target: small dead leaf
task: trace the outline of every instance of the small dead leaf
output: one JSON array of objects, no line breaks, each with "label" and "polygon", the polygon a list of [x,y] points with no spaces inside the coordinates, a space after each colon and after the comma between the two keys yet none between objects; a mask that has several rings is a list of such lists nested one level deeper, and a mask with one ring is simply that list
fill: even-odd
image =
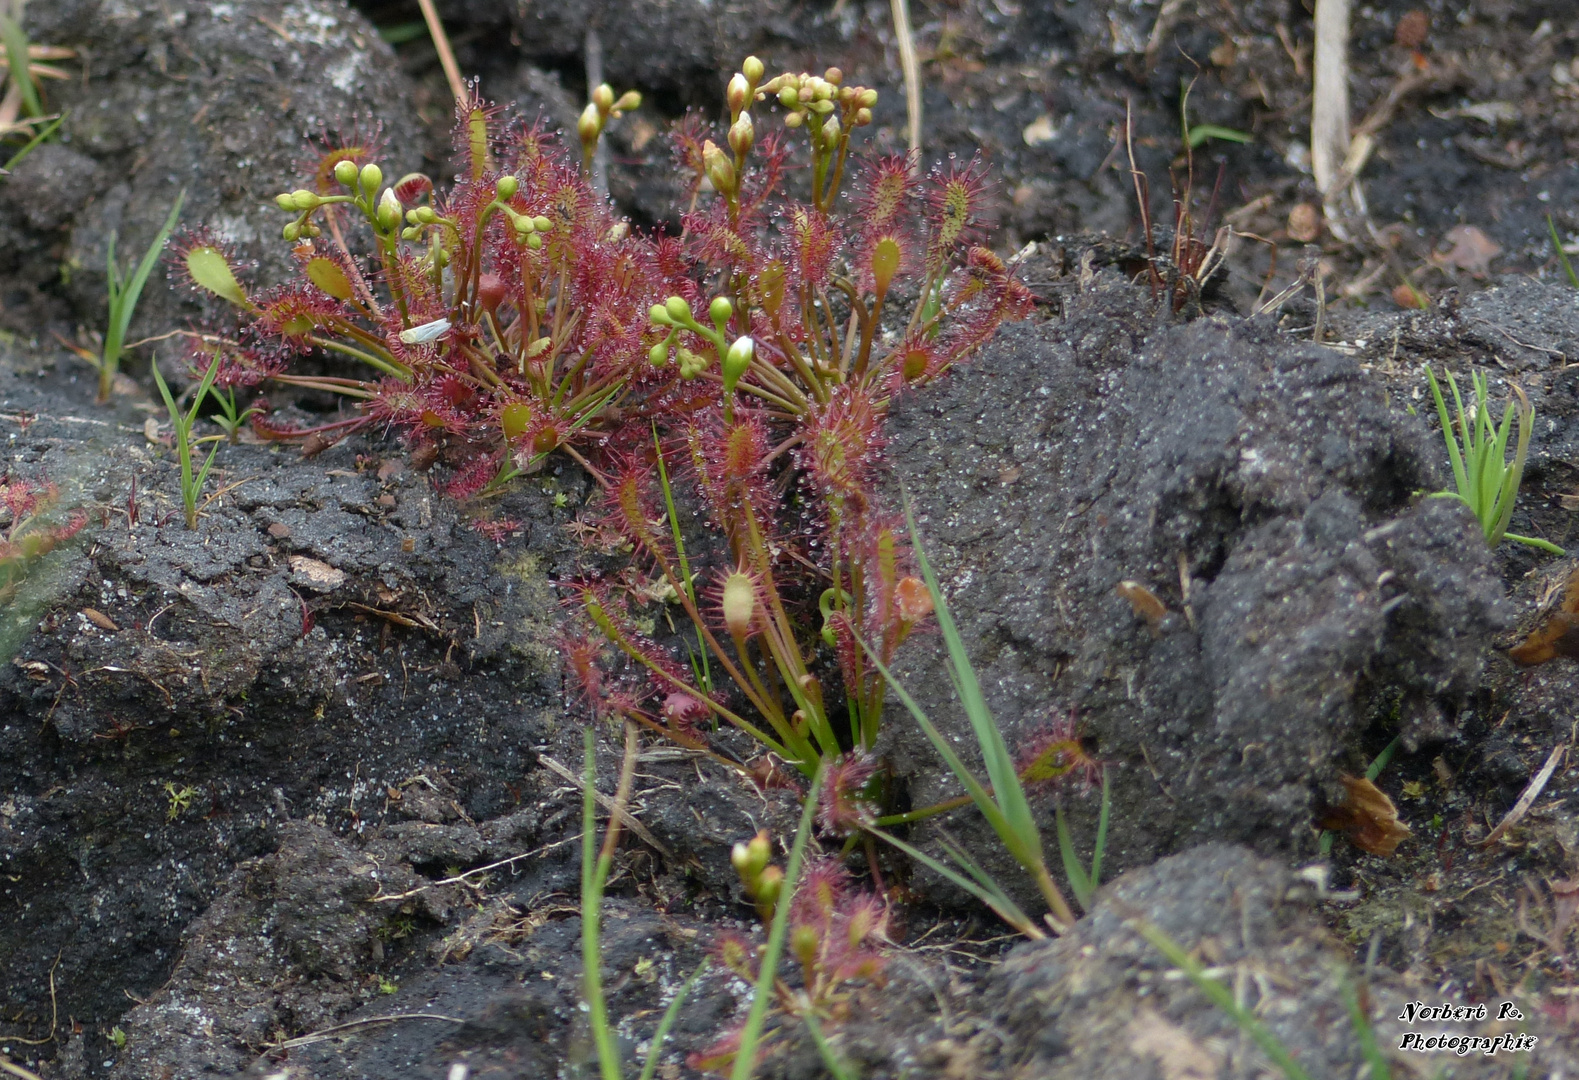
[{"label": "small dead leaf", "polygon": [[1313,204],[1303,202],[1295,205],[1290,211],[1287,222],[1287,231],[1290,238],[1299,243],[1313,242],[1319,236],[1321,228],[1321,210]]},{"label": "small dead leaf", "polygon": [[344,572],[321,561],[300,555],[294,555],[289,558],[290,576],[290,583],[319,592],[329,592],[343,584],[347,578]]},{"label": "small dead leaf", "polygon": [[1563,587],[1561,599],[1552,613],[1519,645],[1509,651],[1510,658],[1524,666],[1538,665],[1560,656],[1579,660],[1579,565],[1575,565]]},{"label": "small dead leaf", "polygon": [[1392,300],[1400,307],[1406,309],[1424,309],[1430,306],[1429,298],[1419,289],[1406,283],[1394,287],[1391,293]]},{"label": "small dead leaf", "polygon": [[1027,146],[1032,147],[1040,146],[1052,141],[1056,136],[1051,116],[1047,114],[1043,114],[1023,129],[1022,136],[1023,140]]},{"label": "small dead leaf", "polygon": [[1222,68],[1232,67],[1237,59],[1237,48],[1232,40],[1224,40],[1212,49],[1208,57],[1213,65]]},{"label": "small dead leaf", "polygon": [[1400,17],[1395,29],[1395,42],[1406,49],[1417,50],[1423,45],[1429,34],[1431,20],[1427,12],[1420,9],[1412,9]]},{"label": "small dead leaf", "polygon": [[120,628],[110,617],[94,608],[89,607],[82,609],[82,613],[88,620],[101,629],[111,632],[118,632]]},{"label": "small dead leaf", "polygon": [[1385,857],[1391,856],[1400,842],[1411,834],[1411,830],[1398,819],[1396,808],[1388,796],[1367,779],[1344,775],[1339,777],[1347,792],[1344,802],[1328,809],[1319,816],[1316,823],[1319,828],[1345,833],[1352,844],[1369,853]]},{"label": "small dead leaf", "polygon": [[269,536],[276,539],[283,539],[289,537],[291,532],[288,526],[281,522],[274,522],[269,525],[266,530]]},{"label": "small dead leaf", "polygon": [[998,476],[1000,483],[1006,486],[1011,485],[1018,481],[1021,477],[1022,473],[1022,467],[1018,465],[1014,465],[999,471]]},{"label": "small dead leaf", "polygon": [[1223,1063],[1220,1057],[1195,1040],[1189,1032],[1149,1008],[1144,1008],[1127,1024],[1128,1048],[1137,1057],[1155,1059],[1164,1080],[1214,1080],[1219,1076]]},{"label": "small dead leaf", "polygon": [[1117,585],[1115,591],[1130,603],[1135,615],[1143,617],[1153,629],[1158,628],[1162,621],[1168,614],[1168,610],[1161,600],[1148,588],[1137,581],[1125,580]]},{"label": "small dead leaf", "polygon": [[143,427],[143,431],[146,441],[151,444],[157,444],[161,443],[160,430],[160,424],[156,418],[150,417],[145,420]]},{"label": "small dead leaf", "polygon": [[404,470],[404,463],[398,459],[383,459],[376,472],[377,479],[382,483],[400,475]]},{"label": "small dead leaf", "polygon": [[1485,276],[1489,272],[1491,260],[1501,254],[1502,248],[1477,227],[1470,225],[1460,225],[1448,230],[1443,241],[1451,246],[1447,252],[1432,257],[1440,265],[1461,269],[1477,277]]}]

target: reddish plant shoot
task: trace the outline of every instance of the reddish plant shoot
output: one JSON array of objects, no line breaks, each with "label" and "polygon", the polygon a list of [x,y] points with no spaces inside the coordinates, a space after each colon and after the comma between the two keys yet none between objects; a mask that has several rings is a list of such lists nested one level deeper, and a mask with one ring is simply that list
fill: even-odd
[{"label": "reddish plant shoot", "polygon": [[[227,301],[240,318],[236,333],[203,339],[205,366],[219,353],[229,386],[263,381],[339,393],[355,404],[352,414],[305,430],[254,415],[260,436],[301,439],[316,450],[356,429],[376,426],[403,434],[415,460],[453,468],[446,490],[459,499],[487,492],[563,450],[603,486],[603,520],[582,530],[597,545],[624,544],[689,618],[695,635],[689,667],[639,633],[629,605],[656,593],[592,582],[579,591],[584,613],[641,677],[576,682],[620,688],[596,710],[621,714],[696,746],[713,720],[735,725],[804,775],[846,749],[871,750],[880,724],[884,685],[856,641],[866,639],[886,661],[929,611],[905,543],[878,497],[886,413],[896,393],[938,377],[1031,307],[1029,293],[978,239],[986,171],[979,161],[949,163],[917,182],[903,157],[853,158],[851,135],[871,122],[876,91],[846,84],[839,70],[766,76],[760,61],[750,57],[728,84],[726,128],[684,123],[674,133],[677,164],[692,183],[681,236],[644,235],[614,217],[583,175],[602,125],[586,120],[577,154],[535,127],[505,124],[475,93],[458,107],[456,145],[462,173],[446,192],[419,174],[385,182],[375,139],[326,150],[300,188],[277,197],[299,273],[290,283],[254,291],[221,242],[196,232],[175,249],[176,270],[196,288]],[[693,490],[725,553],[691,567],[674,525],[671,479]],[[306,353],[341,356],[367,368],[363,378],[284,373],[286,359]],[[591,109],[604,119],[637,103],[600,89]],[[784,130],[765,130],[776,111]]]}]

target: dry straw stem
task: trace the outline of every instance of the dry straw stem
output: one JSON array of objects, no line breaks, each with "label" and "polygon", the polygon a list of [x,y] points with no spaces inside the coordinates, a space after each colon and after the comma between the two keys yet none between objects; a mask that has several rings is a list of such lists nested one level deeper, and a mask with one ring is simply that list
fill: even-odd
[{"label": "dry straw stem", "polygon": [[1532,778],[1514,805],[1487,837],[1477,843],[1478,847],[1487,847],[1493,844],[1524,817],[1540,795],[1553,773],[1568,744],[1559,744],[1553,748],[1539,772]]},{"label": "dry straw stem", "polygon": [[1348,77],[1349,0],[1316,0],[1315,16],[1314,82],[1312,107],[1311,146],[1312,169],[1317,187],[1326,200],[1334,197],[1348,152],[1350,136]]},{"label": "dry straw stem", "polygon": [[425,21],[453,96],[458,104],[467,99],[466,89],[459,68],[447,37],[432,0],[418,0]]},{"label": "dry straw stem", "polygon": [[891,0],[892,19],[905,83],[908,130],[908,146],[910,157],[911,176],[918,176],[921,168],[921,156],[922,104],[920,71],[910,21],[908,0]]}]

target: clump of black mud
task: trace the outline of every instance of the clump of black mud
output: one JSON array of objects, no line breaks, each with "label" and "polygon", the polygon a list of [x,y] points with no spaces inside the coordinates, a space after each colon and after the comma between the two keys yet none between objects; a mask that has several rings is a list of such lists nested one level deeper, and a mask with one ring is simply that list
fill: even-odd
[{"label": "clump of black mud", "polygon": [[[1516,380],[1537,412],[1514,531],[1571,546],[1579,475],[1579,295],[1556,279],[1545,224],[1579,228],[1579,30],[1556,1],[1379,3],[1355,12],[1355,107],[1377,140],[1350,217],[1306,227],[1319,200],[1303,167],[1312,24],[1299,4],[966,2],[911,6],[925,73],[928,159],[986,150],[997,182],[995,243],[1039,296],[1038,310],[937,386],[902,398],[889,425],[892,498],[909,497],[991,704],[1016,749],[1067,715],[1113,783],[1103,889],[1068,935],[1012,945],[983,907],[925,869],[884,860],[897,902],[886,984],[863,989],[823,1026],[859,1077],[1249,1077],[1269,1074],[1264,1052],[1142,935],[1159,927],[1253,1010],[1312,1076],[1357,1076],[1367,1015],[1395,1075],[1556,1076],[1575,1072],[1572,924],[1579,804],[1572,659],[1520,670],[1506,655],[1562,596],[1574,563],[1509,542],[1490,551],[1465,507],[1424,496],[1451,482],[1421,365],[1487,373],[1498,411]],[[4,611],[0,724],[0,1055],[48,1078],[297,1077],[578,1076],[595,1067],[578,988],[581,720],[559,671],[560,582],[587,569],[572,531],[596,484],[569,461],[554,462],[491,502],[458,505],[392,441],[357,435],[315,456],[251,441],[221,447],[195,532],[185,528],[164,410],[140,383],[151,347],[136,351],[112,407],[93,406],[92,372],[63,347],[103,324],[105,248],[141,252],[177,195],[272,283],[289,264],[272,201],[324,131],[376,135],[392,168],[447,169],[448,94],[414,2],[35,3],[25,13],[32,40],[79,49],[71,80],[46,87],[62,131],[0,181],[0,415],[8,477],[54,480],[90,526],[42,562]],[[594,36],[606,77],[649,101],[611,130],[610,192],[638,225],[676,225],[662,122],[707,107],[747,51],[793,69],[837,66],[884,94],[871,142],[904,147],[898,60],[887,5],[439,3],[463,69],[553,127],[574,123]],[[663,1007],[722,931],[758,932],[728,864],[728,846],[764,827],[786,839],[797,801],[672,747],[646,745],[631,810],[650,832],[621,849],[604,921],[604,975],[626,1060],[644,1054]],[[1194,164],[1194,209],[1207,244],[1224,222],[1269,242],[1241,241],[1203,291],[1151,280],[1124,145],[1126,103],[1156,222]],[[1313,822],[1393,742],[1378,784],[1412,832],[1390,859],[1320,839]],[[714,973],[700,981],[660,1059],[667,1079],[739,1018],[748,988]],[[895,702],[881,746],[901,800],[918,808],[959,790]],[[968,760],[970,740],[929,631],[906,645],[899,672]],[[931,852],[947,829],[1026,905],[1037,898],[973,812],[960,811],[909,830]],[[1397,1050],[1407,1030],[1470,1036],[1524,1030],[1540,1039],[1533,1055],[1416,1055]],[[1091,849],[1098,797],[1073,786],[1034,795],[1050,853],[1060,805],[1081,851]],[[824,1076],[824,1062],[800,1023],[779,1018],[762,1076]],[[1407,1026],[1404,1002],[1516,1002],[1522,1021]],[[131,336],[163,334],[204,313],[156,277]],[[1182,155],[1180,81],[1195,79],[1188,119],[1247,134]],[[1484,842],[1546,760],[1557,765],[1515,826]],[[612,789],[616,736],[600,734],[598,785]],[[1406,281],[1432,305],[1404,311],[1389,296]]]}]

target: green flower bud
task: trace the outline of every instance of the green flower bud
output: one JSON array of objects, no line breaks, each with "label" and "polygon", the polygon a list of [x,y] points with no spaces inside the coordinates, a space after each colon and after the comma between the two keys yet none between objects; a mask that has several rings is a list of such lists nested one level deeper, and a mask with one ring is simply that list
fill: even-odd
[{"label": "green flower bud", "polygon": [[282,193],[276,197],[276,203],[282,211],[295,211],[295,207],[293,193]]},{"label": "green flower bud", "polygon": [[787,85],[778,91],[778,100],[785,108],[795,108],[799,103],[799,93],[796,87],[791,85]]},{"label": "green flower bud", "polygon": [[426,225],[434,224],[438,219],[437,213],[432,207],[426,206],[416,208],[415,212],[419,223]]},{"label": "green flower bud", "polygon": [[359,182],[362,189],[368,198],[372,198],[382,184],[383,176],[382,172],[378,165],[370,163],[362,167],[359,174]]},{"label": "green flower bud", "polygon": [[306,189],[299,189],[291,193],[291,197],[294,209],[303,211],[314,209],[320,204],[321,200],[316,194]]},{"label": "green flower bud", "polygon": [[358,178],[358,169],[354,161],[345,159],[338,162],[334,169],[335,179],[342,185],[348,187],[354,184]]},{"label": "green flower bud", "polygon": [[879,97],[878,90],[868,88],[862,90],[858,97],[858,105],[865,108],[872,108],[877,102]]},{"label": "green flower bud", "polygon": [[577,124],[578,135],[583,144],[594,142],[600,134],[603,126],[603,120],[597,109],[595,104],[589,103],[580,115]]},{"label": "green flower bud", "polygon": [[731,77],[726,90],[726,100],[732,116],[738,116],[749,102],[750,90],[746,77],[742,73],[737,73]]},{"label": "green flower bud", "polygon": [[408,241],[414,241],[418,239],[421,234],[420,228],[412,226],[401,230],[401,238]]},{"label": "green flower bud", "polygon": [[857,127],[869,125],[872,121],[872,109],[863,107],[857,110],[852,120],[852,125]]},{"label": "green flower bud", "polygon": [[602,83],[594,89],[591,96],[591,103],[599,113],[605,115],[609,113],[613,107],[615,99],[614,91],[608,83]]},{"label": "green flower bud", "polygon": [[719,296],[712,301],[709,307],[709,315],[714,324],[721,328],[731,317],[733,313],[733,305],[727,297]]},{"label": "green flower bud", "polygon": [[543,241],[540,235],[533,233],[525,238],[528,248],[535,251],[541,249]]},{"label": "green flower bud", "polygon": [[733,193],[736,185],[736,174],[732,163],[711,140],[705,140],[703,150],[703,160],[707,175],[715,191],[721,194]]},{"label": "green flower bud", "polygon": [[392,188],[385,188],[377,208],[376,216],[379,226],[386,231],[393,231],[400,223],[402,216],[402,207]]},{"label": "green flower bud", "polygon": [[754,143],[754,128],[750,115],[743,112],[728,131],[728,141],[731,148],[739,157],[743,157],[749,153]]},{"label": "green flower bud", "polygon": [[500,178],[496,185],[497,197],[501,200],[508,200],[514,197],[518,189],[519,181],[515,176],[507,175]]},{"label": "green flower bud", "polygon": [[540,215],[532,219],[535,230],[540,233],[546,233],[551,231],[552,227],[552,222],[548,217]]},{"label": "green flower bud", "polygon": [[826,115],[834,111],[835,105],[832,101],[825,98],[820,98],[810,103],[810,108],[817,113],[821,115]]},{"label": "green flower bud", "polygon": [[841,125],[838,116],[831,116],[825,121],[822,131],[826,146],[831,149],[837,146],[841,133]]},{"label": "green flower bud", "polygon": [[669,347],[668,338],[652,346],[648,354],[650,364],[655,367],[661,367],[665,365],[668,359]]},{"label": "green flower bud", "polygon": [[413,209],[406,212],[405,218],[409,225],[416,226],[422,223],[421,218],[417,209]]},{"label": "green flower bud", "polygon": [[666,312],[674,324],[681,325],[688,325],[693,321],[690,306],[681,296],[671,296],[665,303]]},{"label": "green flower bud", "polygon": [[666,305],[654,304],[649,310],[650,321],[655,325],[664,326],[671,326],[674,322],[670,319]]},{"label": "green flower bud", "polygon": [[746,373],[754,356],[754,340],[748,336],[740,336],[730,347],[722,364],[723,388],[726,397],[733,392],[740,378]]},{"label": "green flower bud", "polygon": [[617,116],[624,112],[633,111],[640,107],[643,99],[639,92],[632,90],[621,95],[614,105],[613,114]]},{"label": "green flower bud", "polygon": [[840,68],[834,67],[830,67],[825,72],[823,78],[830,84],[834,86],[839,86],[843,80],[843,74]]},{"label": "green flower bud", "polygon": [[746,58],[742,64],[741,70],[748,82],[754,86],[760,83],[765,72],[764,63],[754,55]]},{"label": "green flower bud", "polygon": [[283,239],[288,242],[294,242],[300,237],[301,229],[299,223],[293,221],[285,225],[282,231]]},{"label": "green flower bud", "polygon": [[785,117],[784,123],[787,128],[795,129],[802,125],[804,118],[803,114],[799,112],[792,112]]}]

